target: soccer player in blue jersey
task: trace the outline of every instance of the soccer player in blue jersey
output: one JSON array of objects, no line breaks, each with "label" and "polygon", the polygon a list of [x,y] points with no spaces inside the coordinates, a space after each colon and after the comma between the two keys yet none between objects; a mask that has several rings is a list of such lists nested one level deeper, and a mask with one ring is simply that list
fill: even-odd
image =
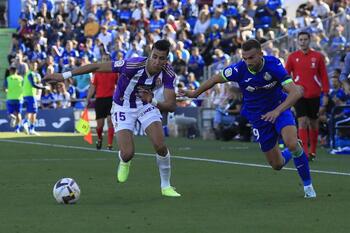
[{"label": "soccer player in blue jersey", "polygon": [[[237,82],[243,94],[243,104],[241,114],[247,118],[253,127],[253,132],[257,139],[263,152],[272,168],[276,170],[281,170],[288,162],[292,158],[304,185],[305,198],[315,198],[316,196],[312,183],[308,161],[305,153],[297,138],[297,131],[294,118],[290,108],[297,100],[303,96],[302,88],[295,85],[280,61],[280,60],[272,56],[263,56],[260,43],[254,39],[250,39],[243,43],[242,48],[242,61],[224,68],[221,72],[205,82],[197,89],[193,91],[180,90],[180,95],[195,98],[218,83],[222,83],[230,81]],[[278,136],[281,134],[287,148],[281,152],[278,145]]]},{"label": "soccer player in blue jersey", "polygon": [[[48,75],[44,80],[62,81],[76,75],[86,74],[92,72],[115,72],[120,74],[115,92],[113,98],[113,105],[111,113],[112,120],[114,124],[118,142],[120,163],[118,167],[117,178],[120,183],[125,182],[128,177],[131,160],[134,155],[134,147],[133,132],[136,121],[140,122],[143,128],[149,137],[156,152],[156,157],[161,179],[161,195],[171,197],[177,197],[181,196],[170,184],[171,167],[170,162],[170,152],[165,144],[160,111],[173,112],[176,107],[176,97],[174,89],[175,78],[175,74],[172,68],[168,63],[168,56],[170,48],[170,42],[166,40],[158,40],[153,46],[152,51],[149,57],[136,57],[123,60],[94,64],[90,64],[76,68],[71,71],[60,74],[56,74]],[[164,101],[158,102],[153,96],[153,90],[164,86]]]}]

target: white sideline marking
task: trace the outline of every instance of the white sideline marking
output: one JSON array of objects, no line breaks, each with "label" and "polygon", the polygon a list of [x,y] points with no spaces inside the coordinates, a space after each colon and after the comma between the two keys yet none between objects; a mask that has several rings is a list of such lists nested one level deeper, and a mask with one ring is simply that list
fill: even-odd
[{"label": "white sideline marking", "polygon": [[[210,159],[193,157],[177,156],[172,155],[172,158],[179,159],[195,161],[212,162],[212,163],[227,164],[245,166],[252,167],[267,168],[271,169],[271,167],[267,165],[248,163],[230,161],[222,160]],[[30,142],[20,141],[14,140],[0,139],[0,142],[5,142],[23,144],[37,145],[42,146],[46,146],[58,148],[73,149],[89,151],[97,152],[95,148],[89,148],[85,147],[73,146],[54,144],[35,142]],[[42,159],[23,159],[20,161],[62,161],[85,160],[96,160],[104,161],[109,159],[101,158],[94,158],[86,159],[78,158],[74,159],[74,158],[70,159],[48,158]],[[350,173],[340,172],[335,171],[313,170],[309,170],[314,173],[335,175],[350,176]],[[138,155],[150,157],[155,157],[155,154],[143,153],[134,153]],[[117,155],[117,151],[101,150],[99,151],[110,153]],[[286,167],[282,170],[297,171],[293,168],[288,168]]]}]

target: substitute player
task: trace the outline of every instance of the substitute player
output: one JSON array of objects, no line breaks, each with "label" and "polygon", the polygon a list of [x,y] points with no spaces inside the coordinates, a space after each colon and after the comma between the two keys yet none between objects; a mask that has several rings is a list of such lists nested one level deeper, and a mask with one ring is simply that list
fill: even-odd
[{"label": "substitute player", "polygon": [[40,75],[37,71],[38,64],[35,61],[30,63],[30,70],[25,74],[24,78],[23,87],[23,91],[24,105],[26,108],[26,118],[24,121],[23,126],[24,132],[27,134],[34,135],[38,135],[40,134],[35,131],[35,126],[36,116],[38,111],[37,90],[42,90],[46,89],[48,90],[51,88],[48,86],[44,86],[39,83],[41,83],[41,79]]},{"label": "substitute player", "polygon": [[[306,155],[297,139],[297,131],[293,115],[290,108],[298,99],[302,97],[302,90],[295,85],[280,61],[276,57],[270,56],[263,56],[260,43],[254,39],[250,39],[243,43],[242,48],[242,54],[243,60],[237,63],[224,68],[221,72],[205,82],[197,89],[193,91],[180,90],[180,94],[191,98],[195,98],[218,83],[224,83],[230,81],[237,82],[243,94],[243,104],[241,114],[247,118],[253,127],[253,133],[256,136],[262,150],[273,169],[278,170],[282,169],[292,157],[296,167],[304,185],[305,198],[315,198],[316,194],[312,185],[308,161]],[[277,143],[279,134],[281,134],[287,148],[281,152]]]},{"label": "substitute player", "polygon": [[[111,111],[113,100],[113,96],[118,78],[118,74],[109,72],[94,72],[92,80],[92,84],[89,89],[86,101],[86,107],[95,93],[95,110],[97,126],[96,129],[97,136],[98,138],[96,142],[96,149],[101,150],[103,138],[102,135],[106,117],[107,118],[108,130],[108,140],[107,149],[112,151],[113,147],[114,129],[113,124],[111,118]],[[102,62],[106,62],[110,61],[110,57],[108,53],[102,56]]]},{"label": "substitute player", "polygon": [[[61,81],[73,76],[93,72],[115,72],[120,74],[116,90],[113,97],[112,118],[116,130],[120,162],[118,168],[117,177],[118,181],[122,183],[126,181],[128,177],[131,160],[134,155],[134,147],[133,132],[136,121],[140,122],[143,128],[149,137],[156,152],[157,163],[159,168],[161,183],[161,194],[170,197],[177,197],[181,196],[170,184],[171,167],[170,162],[170,153],[164,142],[164,136],[162,127],[160,110],[173,112],[176,107],[176,97],[174,87],[175,74],[167,59],[170,47],[170,42],[166,40],[158,40],[153,46],[149,57],[140,57],[103,63],[86,65],[61,74],[57,74],[48,75],[45,80]],[[152,91],[157,85],[164,85],[164,101],[158,102],[153,96]]]},{"label": "substitute player", "polygon": [[[294,52],[289,55],[286,65],[286,69],[290,75],[291,74],[296,85],[302,86],[304,90],[304,96],[300,99],[299,99],[295,105],[298,123],[298,134],[303,143],[304,150],[310,160],[314,160],[316,157],[316,150],[318,139],[319,126],[318,115],[320,107],[320,96],[323,91],[323,104],[327,104],[328,100],[329,86],[329,82],[324,58],[322,54],[309,48],[311,35],[307,32],[300,32],[297,37],[300,50]],[[308,146],[310,143],[310,151]]]},{"label": "substitute player", "polygon": [[5,78],[3,87],[5,92],[6,92],[6,105],[10,120],[10,125],[11,127],[15,127],[15,132],[18,133],[20,132],[22,120],[21,114],[22,110],[23,98],[23,77],[17,74],[17,69],[15,64],[11,64],[9,69],[9,73],[10,75]]}]

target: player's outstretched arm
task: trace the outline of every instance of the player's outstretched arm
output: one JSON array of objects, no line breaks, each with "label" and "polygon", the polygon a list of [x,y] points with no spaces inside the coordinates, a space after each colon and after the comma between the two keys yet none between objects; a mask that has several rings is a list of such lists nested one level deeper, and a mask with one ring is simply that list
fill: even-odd
[{"label": "player's outstretched arm", "polygon": [[191,98],[197,98],[199,95],[208,90],[214,86],[219,83],[223,83],[228,82],[222,78],[221,73],[218,74],[214,75],[213,77],[207,80],[202,84],[197,89],[193,91],[189,90],[179,90],[179,95],[181,96],[185,96]]},{"label": "player's outstretched arm", "polygon": [[85,74],[93,72],[111,72],[112,70],[112,64],[111,62],[108,62],[104,63],[98,63],[90,64],[76,68],[71,71],[66,72],[62,73],[57,73],[46,75],[44,79],[42,80],[45,82],[61,82],[65,79],[71,78],[73,76]]}]

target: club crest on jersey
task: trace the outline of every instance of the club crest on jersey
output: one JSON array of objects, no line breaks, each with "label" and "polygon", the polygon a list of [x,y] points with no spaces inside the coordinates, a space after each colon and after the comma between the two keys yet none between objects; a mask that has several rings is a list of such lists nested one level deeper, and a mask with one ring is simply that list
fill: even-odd
[{"label": "club crest on jersey", "polygon": [[273,78],[272,77],[267,71],[264,75],[264,79],[267,81],[269,81]]},{"label": "club crest on jersey", "polygon": [[232,74],[232,68],[227,68],[229,69],[226,69],[224,73],[225,77],[231,76]]},{"label": "club crest on jersey", "polygon": [[125,61],[123,60],[119,60],[114,62],[114,66],[115,68],[118,67],[122,67],[124,65]]}]

